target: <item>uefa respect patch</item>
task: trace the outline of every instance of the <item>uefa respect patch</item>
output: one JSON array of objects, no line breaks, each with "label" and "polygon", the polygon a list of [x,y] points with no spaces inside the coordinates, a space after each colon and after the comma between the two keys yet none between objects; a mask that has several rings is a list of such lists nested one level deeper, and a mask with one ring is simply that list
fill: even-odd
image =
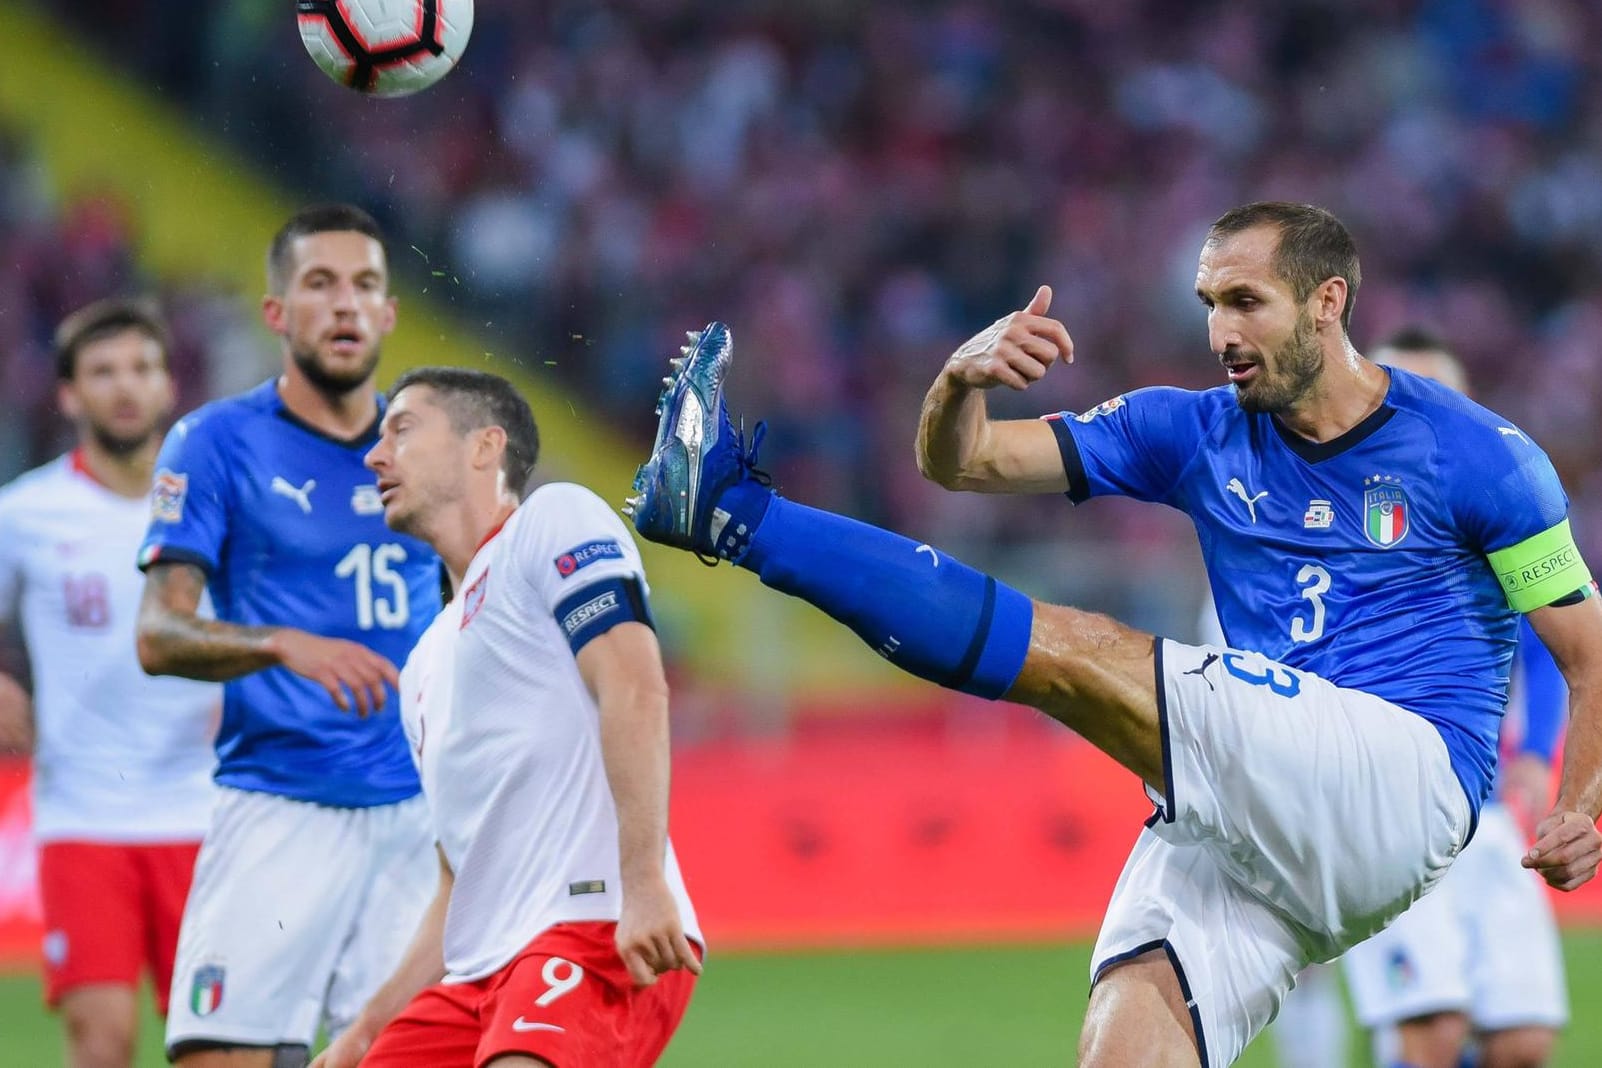
[{"label": "uefa respect patch", "polygon": [[582,544],[567,551],[555,558],[553,562],[558,573],[564,580],[585,567],[599,560],[623,558],[624,552],[619,542],[615,540],[597,540]]}]

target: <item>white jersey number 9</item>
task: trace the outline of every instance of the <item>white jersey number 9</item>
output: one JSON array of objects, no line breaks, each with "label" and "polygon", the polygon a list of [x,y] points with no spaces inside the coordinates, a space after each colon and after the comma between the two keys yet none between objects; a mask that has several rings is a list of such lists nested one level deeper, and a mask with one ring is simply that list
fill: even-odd
[{"label": "white jersey number 9", "polygon": [[542,969],[541,976],[548,989],[535,1000],[536,1006],[545,1007],[578,986],[584,977],[584,971],[580,965],[562,958],[553,956],[547,960]]},{"label": "white jersey number 9", "polygon": [[375,625],[384,629],[400,629],[409,621],[408,591],[404,577],[393,568],[406,560],[406,551],[400,544],[388,543],[374,546],[363,543],[354,546],[336,566],[335,577],[354,580],[358,627],[362,630],[372,630]]},{"label": "white jersey number 9", "polygon": [[1296,575],[1296,582],[1302,585],[1301,596],[1311,604],[1311,620],[1299,615],[1292,616],[1290,632],[1293,641],[1303,643],[1315,641],[1324,634],[1326,609],[1321,596],[1329,591],[1331,584],[1331,577],[1328,571],[1317,565],[1308,564],[1303,566]]}]

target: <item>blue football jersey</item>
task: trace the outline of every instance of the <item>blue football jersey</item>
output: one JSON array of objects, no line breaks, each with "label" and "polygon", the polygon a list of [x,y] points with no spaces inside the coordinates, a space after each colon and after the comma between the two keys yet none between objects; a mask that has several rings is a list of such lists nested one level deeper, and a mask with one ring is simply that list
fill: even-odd
[{"label": "blue football jersey", "polygon": [[1226,640],[1342,685],[1372,693],[1430,720],[1441,733],[1475,812],[1490,790],[1519,621],[1486,554],[1514,546],[1565,521],[1567,499],[1546,454],[1511,423],[1438,383],[1394,368],[1384,403],[1360,424],[1332,442],[1313,443],[1286,429],[1273,416],[1241,410],[1230,386],[1199,392],[1157,386],[1114,398],[1080,415],[1052,415],[1074,502],[1109,493],[1167,504],[1188,513],[1195,525]]},{"label": "blue football jersey", "polygon": [[[244,394],[208,404],[178,422],[168,434],[157,461],[151,522],[140,556],[140,567],[163,561],[189,562],[205,569],[217,618],[242,625],[292,626],[321,636],[357,640],[399,665],[440,607],[439,561],[430,546],[386,528],[375,477],[361,462],[377,439],[376,426],[358,442],[337,441],[300,422],[284,407],[273,380]],[[226,682],[218,740],[218,783],[332,806],[362,807],[405,800],[420,789],[398,716],[399,698],[391,691],[384,711],[364,719],[338,709],[322,686],[282,668],[269,668]]]}]

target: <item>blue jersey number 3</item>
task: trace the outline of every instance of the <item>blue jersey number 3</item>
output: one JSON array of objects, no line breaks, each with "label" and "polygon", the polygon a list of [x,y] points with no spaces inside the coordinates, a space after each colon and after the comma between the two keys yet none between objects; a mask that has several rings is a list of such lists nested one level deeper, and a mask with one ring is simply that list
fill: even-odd
[{"label": "blue jersey number 3", "polygon": [[1268,687],[1273,693],[1286,698],[1295,697],[1300,691],[1300,679],[1282,666],[1271,664],[1264,671],[1254,671],[1249,668],[1240,654],[1230,651],[1223,654],[1222,661],[1227,671],[1236,678],[1253,685]]}]

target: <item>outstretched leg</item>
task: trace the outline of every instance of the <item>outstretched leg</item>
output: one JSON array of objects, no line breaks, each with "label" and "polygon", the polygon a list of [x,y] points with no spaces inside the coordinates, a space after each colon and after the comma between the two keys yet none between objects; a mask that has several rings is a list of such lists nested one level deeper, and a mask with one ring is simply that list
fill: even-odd
[{"label": "outstretched leg", "polygon": [[643,537],[736,563],[758,574],[764,584],[807,601],[849,627],[866,643],[901,669],[950,689],[1031,705],[1075,730],[1160,792],[1164,788],[1153,638],[1099,614],[1039,603],[929,546],[867,524],[776,497],[755,467],[755,442],[749,450],[726,413],[722,386],[733,354],[727,327],[713,322],[686,347],[659,405],[660,422],[653,456],[639,471],[626,511]]}]

